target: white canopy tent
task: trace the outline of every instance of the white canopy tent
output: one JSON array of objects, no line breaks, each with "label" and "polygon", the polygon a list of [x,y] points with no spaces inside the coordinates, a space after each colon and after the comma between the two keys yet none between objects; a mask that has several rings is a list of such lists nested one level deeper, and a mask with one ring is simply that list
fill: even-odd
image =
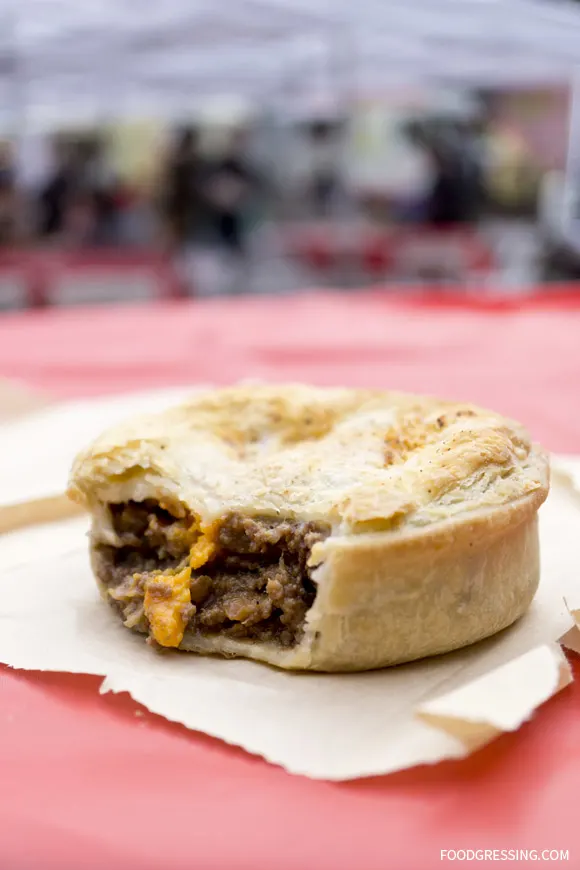
[{"label": "white canopy tent", "polygon": [[72,0],[0,0],[0,119],[5,123],[41,127],[63,119],[94,120],[108,116],[154,112],[173,116],[214,95],[229,94],[263,102],[283,99],[287,105],[342,98],[347,94],[374,93],[397,84],[425,83],[482,87],[506,84],[566,83],[580,64],[580,4],[566,0],[361,0],[232,0],[218,7],[207,0],[105,0],[92,5]]}]

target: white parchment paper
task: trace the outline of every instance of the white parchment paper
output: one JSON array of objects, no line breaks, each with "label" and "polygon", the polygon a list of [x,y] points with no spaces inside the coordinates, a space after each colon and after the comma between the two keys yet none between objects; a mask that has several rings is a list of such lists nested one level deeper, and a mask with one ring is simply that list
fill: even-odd
[{"label": "white parchment paper", "polygon": [[557,475],[549,500],[541,510],[542,586],[528,614],[515,626],[492,639],[453,654],[378,672],[356,675],[287,674],[253,662],[214,659],[179,653],[155,654],[140,638],[126,630],[97,594],[88,563],[85,518],[19,531],[0,537],[0,661],[17,668],[103,675],[102,691],[127,692],[153,712],[256,753],[290,771],[318,778],[338,780],[391,772],[419,764],[464,756],[503,732],[517,729],[544,701],[571,681],[569,667],[556,641],[575,624],[563,598],[578,600],[578,550],[580,543],[580,500],[568,477]]}]

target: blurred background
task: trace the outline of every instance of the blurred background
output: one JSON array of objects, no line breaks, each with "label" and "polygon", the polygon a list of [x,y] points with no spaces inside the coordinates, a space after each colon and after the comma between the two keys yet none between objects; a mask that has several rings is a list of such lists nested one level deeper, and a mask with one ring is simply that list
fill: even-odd
[{"label": "blurred background", "polygon": [[199,0],[101,0],[91,5],[66,0],[2,0],[0,7],[0,307],[7,308],[177,296],[292,293],[317,286],[351,291],[376,285],[401,293],[413,287],[442,287],[520,295],[547,283],[580,279],[580,173],[574,104],[575,78],[580,56],[580,4],[569,0],[413,0],[237,0],[220,6]]},{"label": "blurred background", "polygon": [[[0,491],[18,507],[47,483],[51,497],[77,449],[123,416],[164,407],[197,385],[226,385],[245,380],[388,389],[443,396],[493,409],[525,424],[550,452],[580,456],[580,113],[577,107],[580,59],[580,0],[72,0],[0,0],[0,420],[6,437]],[[464,766],[418,769],[382,787],[378,780],[324,789],[326,812],[304,777],[291,783],[273,768],[260,775],[259,762],[212,740],[170,731],[168,723],[142,721],[129,696],[97,696],[97,683],[84,677],[1,669],[0,766],[6,799],[0,802],[0,870],[28,867],[72,867],[192,867],[192,846],[214,867],[276,867],[343,866],[426,867],[411,847],[437,855],[442,843],[473,842],[474,830],[495,846],[542,843],[569,848],[577,753],[569,750],[580,720],[580,668],[575,663],[576,683],[518,735],[506,736]],[[150,792],[163,795],[145,839],[136,838]],[[192,836],[176,838],[176,823],[192,805],[196,820]],[[316,835],[299,838],[284,822],[291,817]],[[216,818],[241,836],[216,836]],[[49,528],[42,568],[55,551]],[[335,837],[342,819],[354,837]],[[117,753],[104,761],[103,745]],[[395,850],[386,862],[385,842]]]}]

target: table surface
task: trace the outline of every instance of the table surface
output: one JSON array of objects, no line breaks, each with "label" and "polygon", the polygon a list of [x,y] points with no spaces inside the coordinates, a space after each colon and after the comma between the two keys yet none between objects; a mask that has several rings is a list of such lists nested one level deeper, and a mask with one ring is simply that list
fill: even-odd
[{"label": "table surface", "polygon": [[[441,849],[568,849],[570,867],[580,868],[580,837],[574,800],[580,775],[580,681],[546,704],[517,734],[505,736],[469,759],[351,783],[323,783],[293,776],[242,751],[170,723],[138,707],[128,696],[98,696],[98,678],[0,670],[0,867],[9,870],[121,867],[138,870],[272,870],[428,870],[439,866]],[[8,315],[0,319],[0,375],[20,378],[61,398],[201,382],[226,383],[247,377],[405,389],[478,402],[523,420],[551,450],[580,454],[580,299],[570,296],[525,303],[397,301],[377,292],[348,295],[313,294],[283,299],[250,299]]]}]

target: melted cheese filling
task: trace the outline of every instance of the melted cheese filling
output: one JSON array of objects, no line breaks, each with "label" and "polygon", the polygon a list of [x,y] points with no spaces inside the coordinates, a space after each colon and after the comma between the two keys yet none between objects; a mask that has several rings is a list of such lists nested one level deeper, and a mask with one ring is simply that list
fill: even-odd
[{"label": "melted cheese filling", "polygon": [[149,622],[152,636],[159,645],[166,647],[178,647],[182,640],[191,610],[190,584],[191,578],[191,568],[187,567],[176,573],[164,573],[148,578],[145,584],[144,607],[144,612]]},{"label": "melted cheese filling", "polygon": [[[218,523],[204,527],[196,520],[189,531],[195,538],[189,552],[189,565],[180,569],[155,572],[149,575],[133,574],[130,584],[130,589],[122,591],[124,596],[136,594],[141,583],[144,594],[143,611],[148,621],[151,635],[160,646],[171,648],[179,647],[189,620],[196,608],[191,602],[190,584],[192,572],[200,568],[215,556],[217,549],[217,541]],[[112,589],[110,593],[113,598],[118,599],[118,592]]]},{"label": "melted cheese filling", "polygon": [[189,562],[191,570],[197,570],[216,555],[217,547],[217,542],[218,524],[214,523],[206,527],[199,526],[198,529],[201,533],[197,538],[190,550]]}]

